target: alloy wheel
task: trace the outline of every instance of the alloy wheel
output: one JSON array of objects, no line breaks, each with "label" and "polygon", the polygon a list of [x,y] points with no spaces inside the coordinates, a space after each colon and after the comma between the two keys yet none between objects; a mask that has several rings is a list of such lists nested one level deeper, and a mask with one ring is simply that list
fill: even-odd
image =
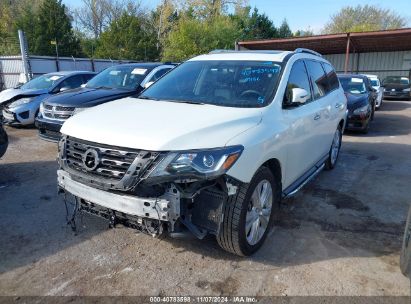
[{"label": "alloy wheel", "polygon": [[246,215],[245,229],[246,237],[247,241],[249,245],[255,245],[260,241],[264,234],[267,229],[271,214],[272,208],[273,196],[273,192],[272,187],[269,181],[264,179],[265,180],[260,181],[257,186],[254,190],[249,203]]}]

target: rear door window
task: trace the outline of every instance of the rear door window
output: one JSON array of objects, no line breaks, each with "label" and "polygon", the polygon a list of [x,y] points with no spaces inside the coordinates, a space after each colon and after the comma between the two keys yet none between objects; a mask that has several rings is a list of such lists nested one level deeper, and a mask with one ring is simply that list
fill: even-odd
[{"label": "rear door window", "polygon": [[311,60],[306,60],[307,69],[312,83],[314,99],[318,99],[326,95],[328,87],[328,83],[327,78],[320,62]]},{"label": "rear door window", "polygon": [[326,63],[322,63],[328,80],[328,91],[332,91],[339,88],[339,83],[337,75],[335,71],[331,65]]},{"label": "rear door window", "polygon": [[95,74],[83,74],[83,84],[88,82],[89,80],[95,76]]},{"label": "rear door window", "polygon": [[83,83],[83,80],[82,75],[75,75],[77,76],[72,76],[63,81],[62,82],[59,86],[60,90],[62,88],[64,88],[72,89],[80,87]]}]

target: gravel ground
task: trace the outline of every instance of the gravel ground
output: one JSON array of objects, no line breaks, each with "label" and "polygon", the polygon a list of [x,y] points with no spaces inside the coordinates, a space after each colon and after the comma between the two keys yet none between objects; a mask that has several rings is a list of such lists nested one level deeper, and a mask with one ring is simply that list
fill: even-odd
[{"label": "gravel ground", "polygon": [[270,233],[264,245],[258,253],[248,258],[240,258],[222,251],[212,236],[202,241],[189,237],[179,239],[153,238],[126,228],[109,229],[105,220],[86,215],[81,218],[76,236],[65,223],[65,211],[63,201],[56,193],[56,145],[39,139],[35,129],[6,128],[10,138],[9,149],[0,164],[0,295],[244,295],[256,296],[271,295],[395,295],[410,296],[410,282],[399,271],[399,253],[405,220],[411,197],[409,190],[411,183],[411,102],[385,101],[381,110],[377,112],[368,135],[352,133],[344,134],[342,151],[336,170],[323,172],[294,198],[283,202],[281,219]]}]

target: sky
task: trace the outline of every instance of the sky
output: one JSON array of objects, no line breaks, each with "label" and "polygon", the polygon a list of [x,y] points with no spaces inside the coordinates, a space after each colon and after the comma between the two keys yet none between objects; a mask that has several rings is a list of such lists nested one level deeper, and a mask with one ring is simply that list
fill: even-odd
[{"label": "sky", "polygon": [[[278,27],[284,18],[287,19],[292,31],[312,29],[315,33],[319,33],[331,16],[337,12],[344,6],[348,5],[352,6],[369,4],[376,5],[382,8],[387,8],[392,10],[407,18],[411,28],[411,0],[323,0],[249,0],[250,6],[257,7],[259,11],[264,13],[269,16]],[[159,0],[142,0],[143,5],[153,9],[160,1]],[[62,0],[67,5],[73,7],[81,6],[81,0]]]}]

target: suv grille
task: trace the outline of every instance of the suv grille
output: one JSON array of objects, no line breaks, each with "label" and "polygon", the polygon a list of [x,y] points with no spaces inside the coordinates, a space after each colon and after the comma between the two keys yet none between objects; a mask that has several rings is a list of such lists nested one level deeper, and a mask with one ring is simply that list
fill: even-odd
[{"label": "suv grille", "polygon": [[65,120],[71,117],[72,116],[75,109],[75,107],[54,106],[48,104],[44,104],[43,116],[50,119]]},{"label": "suv grille", "polygon": [[[127,174],[131,177],[136,178],[140,177],[146,172],[151,170],[159,159],[160,153],[141,150],[124,149],[95,143],[88,142],[67,136],[65,145],[66,157],[66,163],[69,168],[84,175],[91,177],[98,177],[109,183],[121,180]],[[86,158],[91,156],[91,163],[87,163],[90,159]]]}]

